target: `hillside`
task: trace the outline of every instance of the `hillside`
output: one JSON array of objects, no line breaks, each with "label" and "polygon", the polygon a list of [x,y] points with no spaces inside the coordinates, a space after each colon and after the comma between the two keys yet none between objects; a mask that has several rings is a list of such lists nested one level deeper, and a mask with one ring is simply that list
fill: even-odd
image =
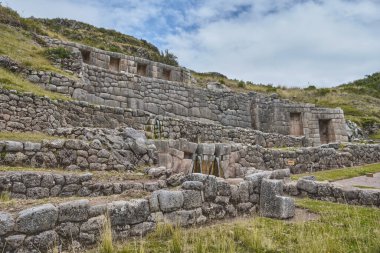
[{"label": "hillside", "polygon": [[[49,61],[47,51],[33,34],[40,34],[64,40],[73,41],[110,51],[119,52],[173,65],[178,65],[175,56],[167,51],[163,54],[157,47],[146,41],[137,39],[131,36],[120,33],[116,31],[99,28],[77,21],[62,19],[45,19],[21,18],[14,10],[0,6],[0,28],[2,36],[0,38],[0,55],[6,55],[25,66],[31,67],[38,70],[48,70],[69,76],[72,75],[56,67]],[[223,75],[215,72],[209,73],[192,73],[199,86],[204,87],[210,82],[219,82],[236,91],[243,92],[252,91],[266,93],[277,93],[283,98],[293,100],[298,102],[313,103],[319,106],[334,108],[339,107],[343,109],[347,119],[354,121],[375,138],[379,138],[380,112],[380,73],[375,73],[359,80],[332,88],[318,88],[311,86],[303,89],[297,88],[287,88],[283,86],[278,86],[259,84],[230,79]]]},{"label": "hillside", "polygon": [[74,20],[62,19],[47,19],[25,18],[20,17],[15,11],[0,5],[0,23],[6,24],[15,27],[20,28],[26,32],[31,33],[36,33],[42,35],[46,35],[63,40],[77,42],[109,51],[123,53],[171,65],[178,66],[177,57],[166,50],[161,52],[157,47],[143,39],[138,39],[132,36],[126,35],[116,31],[102,28],[98,28],[88,24]]}]

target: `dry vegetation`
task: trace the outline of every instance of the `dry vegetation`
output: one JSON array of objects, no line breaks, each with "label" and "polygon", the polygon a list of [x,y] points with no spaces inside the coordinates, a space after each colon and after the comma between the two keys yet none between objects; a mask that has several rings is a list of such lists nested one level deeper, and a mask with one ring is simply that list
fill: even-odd
[{"label": "dry vegetation", "polygon": [[290,222],[259,217],[237,220],[210,226],[189,228],[185,229],[168,225],[159,225],[156,231],[141,239],[130,240],[124,244],[112,244],[109,232],[105,233],[99,247],[103,253],[109,253],[176,252],[195,252],[200,253],[213,252],[217,253],[232,252],[303,252],[307,253],[332,252],[340,252],[344,253],[353,252],[379,252],[380,248],[380,209],[346,205],[306,199],[297,199],[297,205],[320,215],[319,220]]}]

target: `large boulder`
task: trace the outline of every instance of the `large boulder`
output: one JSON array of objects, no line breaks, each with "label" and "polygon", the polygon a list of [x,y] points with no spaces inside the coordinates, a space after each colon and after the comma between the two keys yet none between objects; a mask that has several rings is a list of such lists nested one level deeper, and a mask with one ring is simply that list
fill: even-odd
[{"label": "large boulder", "polygon": [[283,183],[281,180],[277,180],[263,179],[261,184],[260,199],[260,214],[265,217],[275,218],[282,219],[292,218],[295,214],[295,206],[293,198],[281,196],[283,192]]},{"label": "large boulder", "polygon": [[160,208],[163,212],[169,212],[180,209],[183,205],[184,201],[184,197],[182,192],[180,191],[169,191],[163,190],[158,193],[158,200]]},{"label": "large boulder", "polygon": [[54,205],[50,204],[46,204],[39,206],[30,208],[19,212],[18,216],[16,220],[15,231],[21,232],[23,233],[32,234],[44,231],[49,230],[55,227],[56,222],[58,218],[58,209]]},{"label": "large boulder", "polygon": [[137,200],[125,201],[117,201],[110,204],[108,208],[111,221],[111,224],[115,226],[121,226],[140,223],[146,221],[150,213],[148,200],[143,199],[135,199]]},{"label": "large boulder", "polygon": [[88,220],[89,201],[85,199],[84,200],[80,200],[63,203],[58,206],[59,212],[59,221],[62,222],[66,222],[70,221],[74,222]]},{"label": "large boulder", "polygon": [[0,213],[0,236],[3,235],[7,234],[7,233],[12,231],[15,223],[13,217],[9,213],[1,212]]}]

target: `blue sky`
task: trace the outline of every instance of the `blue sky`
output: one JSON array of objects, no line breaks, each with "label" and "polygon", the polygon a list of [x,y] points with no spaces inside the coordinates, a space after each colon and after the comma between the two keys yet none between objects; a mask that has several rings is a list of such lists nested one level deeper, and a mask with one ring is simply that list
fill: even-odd
[{"label": "blue sky", "polygon": [[306,86],[310,84],[327,87],[357,79],[369,74],[380,71],[380,0],[208,0],[202,1],[192,0],[68,0],[2,0],[3,3],[15,9],[23,16],[31,16],[48,18],[61,17],[79,20],[98,26],[117,30],[151,42],[158,46],[161,50],[168,49],[179,57],[180,64],[200,72],[217,71],[230,77],[258,83],[269,83],[288,86]]}]

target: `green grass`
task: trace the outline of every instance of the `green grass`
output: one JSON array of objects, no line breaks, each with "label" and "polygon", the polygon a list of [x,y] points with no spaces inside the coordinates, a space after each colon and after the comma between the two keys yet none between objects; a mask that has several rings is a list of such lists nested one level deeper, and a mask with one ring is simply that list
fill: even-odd
[{"label": "green grass", "polygon": [[297,199],[297,205],[310,210],[320,215],[319,219],[311,221],[298,221],[290,222],[259,217],[235,220],[210,226],[184,229],[167,225],[159,225],[155,231],[142,239],[129,240],[123,244],[117,244],[112,252],[122,253],[143,252],[208,252],[212,253],[239,252],[294,252],[298,253],[340,252],[344,253],[355,252],[379,252],[380,246],[380,210],[375,208],[359,207],[307,199]]},{"label": "green grass", "polygon": [[24,30],[20,28],[9,26],[4,24],[0,24],[0,55],[6,55],[22,65],[28,67],[38,70],[50,71],[58,73],[70,77],[74,76],[52,65],[52,63],[45,56],[45,49],[33,40],[29,32]]},{"label": "green grass", "polygon": [[13,73],[9,71],[2,68],[0,68],[0,88],[6,89],[9,90],[15,90],[19,92],[30,92],[38,96],[45,96],[51,98],[49,99],[67,101],[72,100],[71,98],[62,94],[53,92],[46,90],[39,86],[30,82],[22,77],[21,75]]},{"label": "green grass", "polygon": [[331,181],[335,181],[350,178],[356,177],[364,175],[368,173],[375,173],[380,172],[380,165],[378,162],[377,164],[373,164],[357,167],[344,168],[340,169],[336,169],[321,171],[310,173],[306,173],[294,175],[290,176],[293,180],[297,180],[303,176],[307,176],[314,175],[318,181],[322,181],[326,180]]},{"label": "green grass", "polygon": [[8,192],[1,192],[0,197],[0,202],[9,202],[11,200],[10,193]]},{"label": "green grass", "polygon": [[379,188],[368,186],[357,185],[353,185],[353,187],[364,189],[379,189]]},{"label": "green grass", "polygon": [[376,140],[380,140],[380,131],[378,131],[378,132],[374,134],[369,136],[370,138]]},{"label": "green grass", "polygon": [[44,133],[38,132],[1,132],[0,130],[0,140],[7,140],[20,141],[24,141],[39,142],[43,140],[50,140],[63,139],[65,138],[48,135]]}]

